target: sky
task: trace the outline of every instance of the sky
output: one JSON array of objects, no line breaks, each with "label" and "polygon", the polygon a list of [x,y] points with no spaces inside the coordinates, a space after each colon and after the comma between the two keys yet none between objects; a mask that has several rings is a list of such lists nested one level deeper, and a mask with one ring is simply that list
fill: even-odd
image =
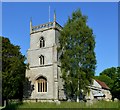
[{"label": "sky", "polygon": [[30,45],[30,30],[29,26],[30,18],[32,18],[32,20],[33,26],[43,24],[49,22],[49,5],[50,7],[50,21],[53,21],[53,17],[54,9],[56,12],[57,22],[63,27],[66,22],[69,16],[71,16],[72,12],[78,9],[81,9],[83,15],[84,15],[88,16],[88,20],[87,24],[91,29],[92,27],[95,38],[96,45],[95,50],[97,63],[96,68],[96,75],[100,75],[98,74],[104,70],[104,69],[112,67],[117,67],[118,65],[118,3],[116,2],[65,2],[17,2],[3,2],[2,5],[2,36],[7,37],[9,38],[11,42],[15,45],[20,45],[22,54],[26,56],[26,52]]}]

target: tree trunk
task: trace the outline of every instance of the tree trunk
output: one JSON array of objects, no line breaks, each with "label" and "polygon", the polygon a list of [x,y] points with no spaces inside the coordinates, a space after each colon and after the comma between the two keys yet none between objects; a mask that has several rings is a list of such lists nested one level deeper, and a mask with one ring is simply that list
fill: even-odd
[{"label": "tree trunk", "polygon": [[[77,93],[77,102],[79,102],[79,95]],[[78,93],[79,91],[79,79],[78,81]]]}]

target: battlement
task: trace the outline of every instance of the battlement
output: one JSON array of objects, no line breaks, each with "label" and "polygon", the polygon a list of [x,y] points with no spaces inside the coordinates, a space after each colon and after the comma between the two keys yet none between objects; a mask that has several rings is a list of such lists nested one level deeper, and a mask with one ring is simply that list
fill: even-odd
[{"label": "battlement", "polygon": [[31,30],[30,34],[34,33],[35,32],[47,30],[52,28],[55,29],[62,30],[63,27],[56,22],[47,22],[49,23],[39,25],[37,26],[31,26]]}]

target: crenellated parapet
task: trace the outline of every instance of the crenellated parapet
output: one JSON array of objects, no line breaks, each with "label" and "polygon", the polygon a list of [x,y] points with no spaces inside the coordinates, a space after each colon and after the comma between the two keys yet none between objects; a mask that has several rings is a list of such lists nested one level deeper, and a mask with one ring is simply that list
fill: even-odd
[{"label": "crenellated parapet", "polygon": [[31,24],[30,30],[31,28],[30,34],[41,31],[47,30],[52,28],[55,29],[62,30],[62,26],[60,25],[56,22],[47,22],[49,23],[39,25],[37,26],[32,26]]},{"label": "crenellated parapet", "polygon": [[54,10],[54,21],[52,22],[50,22],[36,26],[32,26],[32,18],[30,21],[30,34],[36,33],[37,32],[44,31],[50,29],[56,29],[60,31],[64,28],[59,24],[56,22],[56,14]]}]

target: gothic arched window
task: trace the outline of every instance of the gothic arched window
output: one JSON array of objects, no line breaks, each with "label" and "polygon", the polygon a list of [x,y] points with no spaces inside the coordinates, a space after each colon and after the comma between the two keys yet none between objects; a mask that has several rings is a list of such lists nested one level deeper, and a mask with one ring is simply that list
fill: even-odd
[{"label": "gothic arched window", "polygon": [[47,79],[44,77],[42,76],[37,79],[38,88],[38,92],[47,92]]},{"label": "gothic arched window", "polygon": [[44,65],[44,56],[42,54],[39,58],[39,63],[40,65]]},{"label": "gothic arched window", "polygon": [[40,40],[40,48],[44,47],[45,46],[45,42],[44,37],[41,37]]}]

